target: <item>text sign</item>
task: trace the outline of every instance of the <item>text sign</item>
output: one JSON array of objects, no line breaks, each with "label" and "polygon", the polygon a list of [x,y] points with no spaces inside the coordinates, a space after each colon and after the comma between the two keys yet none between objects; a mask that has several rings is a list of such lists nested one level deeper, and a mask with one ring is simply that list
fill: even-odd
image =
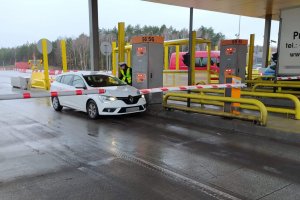
[{"label": "text sign", "polygon": [[140,43],[159,43],[163,44],[164,40],[164,38],[160,36],[134,36],[133,38],[132,36],[131,43],[135,44]]},{"label": "text sign", "polygon": [[105,41],[101,43],[100,48],[101,53],[106,56],[110,55],[112,52],[112,47],[110,43]]},{"label": "text sign", "polygon": [[300,15],[300,7],[290,9],[282,10],[281,15],[282,21],[280,31],[280,35],[279,60],[279,68],[278,75],[300,75],[300,25],[299,21]]}]

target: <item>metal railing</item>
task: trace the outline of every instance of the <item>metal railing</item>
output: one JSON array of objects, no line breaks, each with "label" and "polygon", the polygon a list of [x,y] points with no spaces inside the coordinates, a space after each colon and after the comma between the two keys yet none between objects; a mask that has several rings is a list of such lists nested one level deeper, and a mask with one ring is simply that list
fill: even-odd
[{"label": "metal railing", "polygon": [[[248,120],[256,122],[259,122],[259,124],[264,126],[267,124],[267,120],[268,112],[264,104],[258,100],[255,99],[239,98],[224,97],[207,95],[191,94],[175,93],[168,93],[164,96],[163,101],[163,107],[169,109],[176,109],[185,111],[202,113],[207,114],[220,116]],[[222,111],[221,110],[205,109],[202,107],[187,107],[183,105],[175,104],[168,104],[168,99],[171,97],[179,97],[194,100],[198,100],[199,102],[197,103],[206,104],[211,104],[211,101],[218,102],[224,103],[225,102],[246,104],[254,106],[260,111],[260,116],[241,113],[239,115]]]},{"label": "metal railing", "polygon": [[[300,100],[295,96],[291,94],[275,93],[252,92],[245,91],[241,91],[241,96],[245,96],[262,97],[270,98],[285,99],[292,101],[294,105],[294,108],[284,108],[276,107],[266,106],[268,112],[271,112],[285,114],[291,114],[295,116],[295,119],[300,120]],[[197,90],[193,90],[195,93],[195,91],[199,92],[203,94],[210,93],[224,94],[224,90],[216,89],[201,89]],[[245,105],[241,104],[240,107],[244,109],[257,110],[256,107],[252,107],[248,105]],[[210,103],[211,105],[224,106],[219,102],[206,102],[207,104]]]}]

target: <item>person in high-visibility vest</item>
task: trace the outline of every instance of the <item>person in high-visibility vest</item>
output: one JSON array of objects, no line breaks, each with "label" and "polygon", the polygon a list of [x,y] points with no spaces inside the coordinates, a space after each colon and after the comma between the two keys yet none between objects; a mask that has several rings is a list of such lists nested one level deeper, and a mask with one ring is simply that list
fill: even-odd
[{"label": "person in high-visibility vest", "polygon": [[119,78],[123,81],[125,81],[128,85],[132,85],[132,70],[130,66],[129,68],[125,62],[121,62],[120,64],[119,62],[120,70],[120,74]]}]

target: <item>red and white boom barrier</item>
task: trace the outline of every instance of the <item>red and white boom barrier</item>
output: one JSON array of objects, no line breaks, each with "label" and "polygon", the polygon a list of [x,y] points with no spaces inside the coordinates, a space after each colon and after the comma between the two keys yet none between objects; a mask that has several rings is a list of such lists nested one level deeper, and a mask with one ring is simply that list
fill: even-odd
[{"label": "red and white boom barrier", "polygon": [[139,91],[143,94],[155,93],[162,92],[177,91],[181,91],[197,89],[209,89],[216,88],[214,89],[225,88],[237,88],[246,87],[246,85],[244,84],[213,84],[209,85],[200,85],[188,86],[170,87],[155,88],[149,89],[142,89]]},{"label": "red and white boom barrier", "polygon": [[0,95],[0,100],[7,100],[20,99],[39,98],[48,97],[67,96],[85,95],[90,94],[103,94],[106,92],[105,89],[101,89],[85,90],[77,89],[79,90],[69,91],[60,91],[42,92],[37,92],[33,93],[31,92],[27,92],[16,94],[10,94]]},{"label": "red and white boom barrier", "polygon": [[[61,91],[39,92],[27,92],[15,94],[1,94],[0,96],[0,100],[8,100],[19,99],[40,98],[47,97],[68,96],[84,95],[93,94],[105,94],[106,92],[107,91],[103,88],[99,88],[101,89],[97,89],[85,90],[79,89],[72,91]],[[215,84],[213,85],[199,85],[191,86],[169,87],[156,88],[148,89],[142,89],[139,91],[143,94],[155,93],[171,91],[182,91],[194,89],[207,89],[216,88],[214,89],[223,88],[239,88],[247,86],[244,84]]]},{"label": "red and white boom barrier", "polygon": [[292,76],[290,77],[277,77],[277,80],[300,80],[300,76]]}]

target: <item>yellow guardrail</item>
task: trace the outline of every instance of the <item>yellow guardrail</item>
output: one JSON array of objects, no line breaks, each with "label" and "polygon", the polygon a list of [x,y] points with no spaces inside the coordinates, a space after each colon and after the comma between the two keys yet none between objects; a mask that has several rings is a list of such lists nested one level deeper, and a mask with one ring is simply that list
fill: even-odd
[{"label": "yellow guardrail", "polygon": [[[166,108],[182,110],[186,111],[195,112],[213,115],[228,117],[260,122],[260,125],[266,125],[268,112],[264,104],[256,99],[238,98],[225,97],[206,95],[191,94],[175,93],[168,93],[164,96],[163,101],[163,107]],[[171,97],[178,97],[195,100],[200,100],[202,105],[203,104],[207,104],[204,102],[209,101],[228,102],[233,103],[239,103],[251,105],[257,107],[260,112],[260,116],[245,114],[241,114],[237,115],[232,113],[222,112],[224,111],[214,110],[210,109],[210,110],[199,107],[191,108],[193,107],[187,107],[183,105],[175,104],[168,104],[168,99]]]},{"label": "yellow guardrail", "polygon": [[[252,92],[245,91],[241,91],[241,96],[248,96],[261,97],[272,98],[287,99],[293,102],[294,103],[294,107],[293,109],[287,108],[280,108],[276,107],[266,106],[268,112],[280,113],[285,114],[293,114],[295,117],[295,119],[300,120],[300,100],[295,96],[291,94],[273,93]],[[200,89],[196,91],[200,91],[202,94],[207,93],[211,93],[224,94],[224,90],[212,89]],[[252,107],[247,105],[241,105],[240,107],[245,109],[256,110],[257,110],[256,107]],[[218,102],[212,102],[213,103],[210,105],[224,106]]]},{"label": "yellow guardrail", "polygon": [[[188,83],[188,71],[186,70],[163,70],[163,86],[166,87],[178,86],[187,85]],[[205,70],[196,70],[195,73],[195,83],[197,84],[201,83],[202,84],[208,84],[207,79],[207,71]],[[211,83],[216,84],[218,83],[218,75],[216,74],[212,74],[211,72]]]},{"label": "yellow guardrail", "polygon": [[[245,80],[246,83],[256,84],[261,83],[266,84],[264,83],[270,84],[274,84],[274,80],[263,80],[257,79],[255,80]],[[296,85],[300,85],[300,81],[277,81],[277,84],[283,84]]]},{"label": "yellow guardrail", "polygon": [[282,88],[299,88],[300,90],[300,85],[289,84],[285,83],[257,83],[252,87],[252,91],[255,92],[258,87],[274,87],[278,89],[279,91],[280,92]]}]

